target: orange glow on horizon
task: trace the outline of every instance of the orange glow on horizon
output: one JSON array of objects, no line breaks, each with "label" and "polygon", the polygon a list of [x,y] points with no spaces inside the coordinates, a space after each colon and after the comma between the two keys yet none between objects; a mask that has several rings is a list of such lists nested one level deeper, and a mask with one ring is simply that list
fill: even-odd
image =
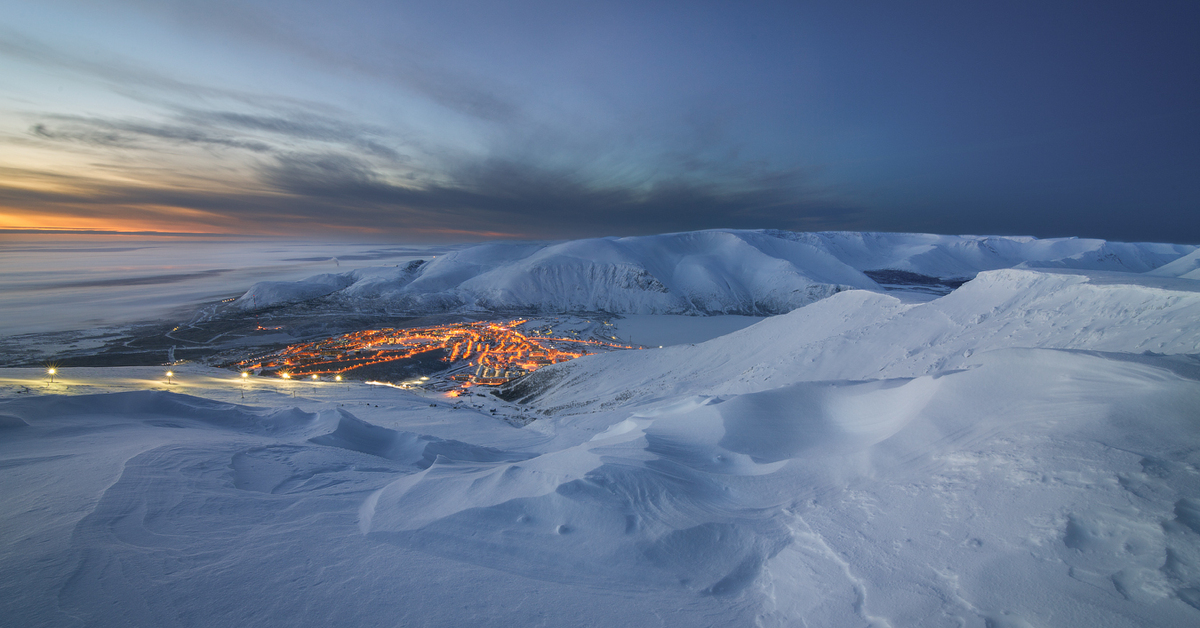
[{"label": "orange glow on horizon", "polygon": [[[265,228],[256,222],[232,222],[224,226],[213,225],[210,221],[193,219],[197,217],[220,218],[190,209],[155,208],[162,218],[148,219],[74,216],[36,212],[19,212],[6,208],[0,208],[0,230],[36,230],[50,233],[54,232],[89,231],[96,235],[149,234],[197,234],[214,235],[231,234],[270,237],[301,237],[333,231],[345,234],[383,236],[389,234],[390,230],[374,227],[312,223],[300,224],[294,229]],[[528,234],[481,230],[418,228],[396,229],[396,235],[418,235],[446,239],[515,239],[528,238]],[[168,214],[178,210],[179,216],[173,217]]]}]

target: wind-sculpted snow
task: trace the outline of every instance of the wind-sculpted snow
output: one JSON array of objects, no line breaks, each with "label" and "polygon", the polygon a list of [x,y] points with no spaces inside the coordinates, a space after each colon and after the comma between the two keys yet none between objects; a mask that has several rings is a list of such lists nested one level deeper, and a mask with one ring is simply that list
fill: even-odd
[{"label": "wind-sculpted snow", "polygon": [[[612,586],[680,586],[704,595],[735,595],[752,585],[769,559],[790,543],[788,527],[774,517],[795,495],[766,488],[789,474],[782,463],[801,457],[827,458],[860,452],[903,428],[932,397],[938,382],[925,379],[835,386],[806,384],[726,399],[689,397],[669,408],[631,416],[582,443],[523,461],[482,463],[440,457],[432,467],[393,482],[368,498],[360,514],[360,525],[367,534],[405,546],[423,547],[462,560],[495,562],[499,568],[533,577],[582,583],[598,579]],[[504,563],[505,555],[533,558]]]},{"label": "wind-sculpted snow", "polygon": [[[319,429],[330,423],[330,417],[302,411],[297,407],[257,409],[190,396],[157,391],[134,391],[117,393],[44,397],[37,400],[35,414],[78,419],[83,422],[102,424],[104,417],[115,415],[142,422],[169,427],[214,428],[260,434],[300,434]],[[25,412],[23,403],[10,404],[11,412],[19,417]]]},{"label": "wind-sculpted snow", "polygon": [[452,252],[425,263],[413,262],[401,268],[362,269],[341,275],[321,275],[298,283],[258,283],[235,303],[238,308],[254,309],[331,295],[350,303],[379,302],[394,310],[414,312],[531,310],[542,312],[602,311],[631,314],[780,314],[851,288],[877,290],[881,287],[860,271],[897,270],[932,279],[970,278],[980,271],[1021,266],[1144,272],[1171,262],[1196,249],[1185,245],[1112,243],[1101,240],[952,236],[836,232],[824,233],[718,230],[653,236],[581,240],[558,243],[489,243]]},{"label": "wind-sculpted snow", "polygon": [[409,432],[399,432],[365,422],[346,411],[338,409],[339,417],[336,429],[331,433],[308,439],[313,443],[356,451],[412,465],[422,469],[429,468],[440,456],[460,461],[479,462],[503,462],[520,461],[530,458],[532,454],[506,451]]},{"label": "wind-sculpted snow", "polygon": [[72,406],[59,396],[5,401],[0,411],[26,423],[0,442],[6,530],[21,529],[21,543],[6,534],[0,570],[5,617],[21,625],[189,625],[214,622],[256,626],[337,625],[570,625],[802,625],[1187,625],[1199,614],[1200,460],[1197,455],[1200,385],[1171,371],[1164,356],[1142,364],[1075,352],[1009,348],[981,354],[971,367],[930,376],[865,381],[801,382],[733,394],[683,396],[625,411],[577,415],[544,424],[541,439],[497,422],[458,430],[460,439],[386,427],[381,422],[431,425],[428,404],[402,397],[386,411],[358,402],[373,422],[341,409],[298,420],[294,431],[266,433],[252,420],[269,412],[168,394],[97,395]]}]

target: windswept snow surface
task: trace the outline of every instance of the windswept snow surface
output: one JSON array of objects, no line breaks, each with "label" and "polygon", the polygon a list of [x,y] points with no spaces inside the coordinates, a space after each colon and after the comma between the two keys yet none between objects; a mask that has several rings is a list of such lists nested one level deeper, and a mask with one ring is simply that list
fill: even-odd
[{"label": "windswept snow surface", "polygon": [[519,430],[500,420],[513,406],[489,394],[446,399],[377,386],[253,378],[245,385],[232,373],[183,365],[168,385],[157,368],[71,369],[52,385],[34,370],[0,370],[0,618],[20,626],[372,625],[471,626],[1193,626],[1200,620],[1200,286],[1192,279],[1066,267],[978,269],[976,278],[945,297],[914,304],[877,291],[848,290],[707,342],[593,356],[539,370],[505,393],[542,417]]},{"label": "windswept snow surface", "polygon": [[884,270],[902,271],[930,278],[969,278],[981,271],[1019,266],[1145,272],[1194,251],[1196,247],[1164,244],[1134,244],[1070,238],[1043,240],[1025,237],[990,237],[838,232],[800,233],[777,231],[714,230],[652,236],[579,240],[560,243],[490,243],[452,252],[425,264],[393,269],[364,269],[335,278],[323,276],[292,284],[274,283],[256,285],[236,302],[237,307],[255,309],[333,294],[347,301],[378,300],[400,312],[530,310],[542,312],[601,311],[622,314],[780,314],[851,288],[878,290],[882,288],[861,271]]}]

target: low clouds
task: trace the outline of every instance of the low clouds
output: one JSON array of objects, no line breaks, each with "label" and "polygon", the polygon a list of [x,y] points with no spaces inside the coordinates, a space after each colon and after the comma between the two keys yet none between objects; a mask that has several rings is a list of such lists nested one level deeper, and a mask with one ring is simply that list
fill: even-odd
[{"label": "low clouds", "polygon": [[[23,112],[25,131],[1,139],[46,153],[70,155],[83,167],[55,170],[11,165],[0,187],[0,213],[22,213],[27,219],[10,226],[95,226],[109,220],[115,229],[286,234],[373,233],[403,238],[456,239],[499,237],[547,238],[634,234],[716,227],[833,228],[854,226],[863,214],[851,204],[818,187],[802,171],[743,161],[719,138],[660,144],[622,137],[588,135],[591,131],[535,122],[513,100],[463,72],[447,71],[426,55],[350,55],[277,27],[261,25],[267,44],[323,66],[391,82],[420,94],[452,113],[450,127],[420,128],[420,116],[395,124],[366,123],[355,114],[326,102],[259,94],[168,77],[132,63],[97,62],[21,37],[0,38],[0,55],[98,83],[138,105],[127,114]],[[214,28],[235,35],[257,18],[242,15],[242,24],[217,19]]]},{"label": "low clouds", "polygon": [[[521,237],[549,238],[648,233],[718,227],[826,228],[845,225],[861,213],[838,200],[807,191],[800,176],[772,173],[732,188],[688,178],[653,180],[637,185],[597,185],[577,171],[548,169],[513,160],[489,159],[460,162],[434,177],[397,174],[389,161],[365,152],[357,156],[348,150],[320,152],[286,152],[276,146],[244,149],[257,158],[238,186],[152,186],[57,175],[53,191],[0,185],[0,203],[89,218],[119,213],[129,219],[154,222],[170,218],[170,208],[178,208],[190,231],[198,224],[212,229],[308,235],[333,231],[389,233],[420,238]],[[111,137],[105,133],[128,133],[128,126],[112,124],[68,132],[34,129],[46,141],[73,142],[85,141],[123,148],[135,140]],[[209,146],[216,141],[201,133],[156,130],[136,137]],[[223,149],[239,150],[246,140],[221,141]]]},{"label": "low clouds", "polygon": [[[638,174],[636,166],[615,177],[589,167],[590,163],[619,161],[620,154],[578,154],[566,163],[545,166],[532,155],[557,151],[553,137],[524,142],[508,157],[502,144],[483,155],[413,146],[399,133],[354,121],[350,115],[291,105],[240,108],[163,107],[159,120],[70,115],[41,115],[27,128],[27,140],[39,146],[112,158],[105,170],[125,173],[121,180],[57,174],[54,186],[0,186],[0,203],[95,221],[107,215],[160,225],[176,209],[187,230],[231,229],[304,235],[334,231],[388,233],[419,238],[522,237],[545,238],[647,233],[719,227],[829,228],[851,226],[862,213],[829,193],[820,193],[800,171],[776,171],[760,164],[706,160],[690,153],[660,156],[653,172]],[[38,180],[49,173],[20,172],[12,180]],[[175,176],[156,180],[165,168]]]}]

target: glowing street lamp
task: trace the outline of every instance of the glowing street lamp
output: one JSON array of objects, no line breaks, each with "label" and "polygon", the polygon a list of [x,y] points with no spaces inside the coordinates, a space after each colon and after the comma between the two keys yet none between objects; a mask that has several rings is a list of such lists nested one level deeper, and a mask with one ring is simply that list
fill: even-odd
[{"label": "glowing street lamp", "polygon": [[335,380],[339,382],[343,379],[341,375],[340,374],[335,376]]},{"label": "glowing street lamp", "polygon": [[168,384],[172,384],[172,378],[174,374],[173,371],[167,371],[166,374],[165,374],[168,380]]},{"label": "glowing street lamp", "polygon": [[[290,381],[291,377],[291,373],[289,372],[283,372],[279,374],[282,379]],[[295,397],[295,391],[296,390],[292,389],[293,397]],[[288,386],[288,388],[293,388],[290,386]]]},{"label": "glowing street lamp", "polygon": [[51,367],[47,369],[47,373],[50,377],[50,383],[54,383],[54,378],[57,372],[57,368]]}]

